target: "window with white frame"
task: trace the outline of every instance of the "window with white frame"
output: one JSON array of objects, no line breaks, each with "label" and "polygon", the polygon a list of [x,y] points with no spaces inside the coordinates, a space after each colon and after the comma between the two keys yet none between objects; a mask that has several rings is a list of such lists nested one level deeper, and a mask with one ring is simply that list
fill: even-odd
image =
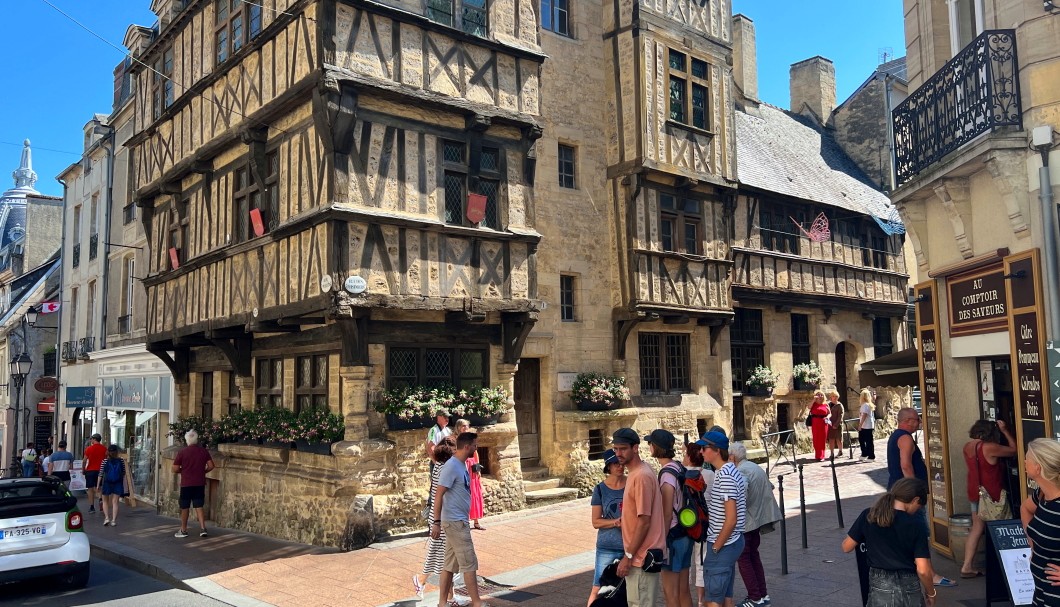
[{"label": "window with white frame", "polygon": [[566,36],[570,36],[569,11],[569,0],[541,0],[541,28]]}]

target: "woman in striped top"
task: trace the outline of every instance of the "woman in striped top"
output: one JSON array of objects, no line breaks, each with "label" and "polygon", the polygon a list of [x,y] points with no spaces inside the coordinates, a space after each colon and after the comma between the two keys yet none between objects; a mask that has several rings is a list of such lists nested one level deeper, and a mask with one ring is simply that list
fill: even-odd
[{"label": "woman in striped top", "polygon": [[1035,584],[1032,606],[1060,606],[1060,526],[1060,443],[1052,439],[1040,438],[1029,442],[1025,463],[1027,475],[1037,483],[1038,489],[1022,503],[1021,518],[1032,546],[1031,569]]},{"label": "woman in striped top", "polygon": [[[421,573],[413,575],[412,580],[417,596],[422,597],[429,576],[440,574],[444,564],[446,537],[443,529],[438,539],[433,539],[430,534],[430,515],[433,511],[433,502],[442,466],[452,457],[456,447],[455,437],[445,436],[434,448],[433,454],[435,464],[431,472],[430,485],[426,512],[428,513],[428,534],[426,543],[427,551],[422,571]],[[451,584],[450,594],[447,598],[451,603],[453,599]]]}]

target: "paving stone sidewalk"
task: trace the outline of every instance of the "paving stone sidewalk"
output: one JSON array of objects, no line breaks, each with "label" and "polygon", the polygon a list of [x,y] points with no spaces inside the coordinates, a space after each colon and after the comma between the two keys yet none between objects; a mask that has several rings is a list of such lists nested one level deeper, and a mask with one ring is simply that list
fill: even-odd
[{"label": "paving stone sidewalk", "polygon": [[[151,508],[124,509],[117,528],[102,527],[102,515],[86,516],[86,523],[96,555],[118,561],[159,578],[234,605],[253,607],[395,606],[437,605],[437,595],[430,592],[421,600],[413,594],[411,578],[423,565],[425,535],[385,541],[350,553],[280,541],[240,531],[212,528],[210,538],[174,538],[176,519],[156,515]],[[555,506],[485,518],[486,530],[473,533],[482,574],[493,585],[488,601],[495,606],[584,606],[591,583],[595,534],[590,524],[587,498]],[[778,607],[806,607],[824,604],[834,607],[857,607],[860,602],[855,558],[839,550],[846,529],[839,527],[834,498],[831,467],[804,459],[808,549],[802,549],[798,475],[787,465],[772,469],[771,478],[784,474],[789,574],[781,574],[780,531],[763,536],[761,549],[773,604]],[[886,479],[885,462],[859,463],[841,457],[836,463],[845,527],[882,492]],[[957,588],[941,588],[939,605],[982,606],[986,586],[982,579],[960,580]],[[933,560],[937,571],[956,580],[959,565],[937,554]],[[737,600],[745,594],[737,577]]]}]

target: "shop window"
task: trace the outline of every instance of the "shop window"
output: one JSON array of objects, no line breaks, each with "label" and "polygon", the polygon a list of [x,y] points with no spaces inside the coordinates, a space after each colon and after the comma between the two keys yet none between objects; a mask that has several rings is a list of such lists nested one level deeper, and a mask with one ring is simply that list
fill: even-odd
[{"label": "shop window", "polygon": [[754,309],[734,308],[734,321],[730,328],[732,381],[732,387],[735,392],[742,393],[746,388],[745,381],[754,368],[764,364],[764,345],[762,319],[762,311]]},{"label": "shop window", "polygon": [[214,375],[212,372],[204,372],[201,377],[202,381],[200,401],[201,409],[201,415],[204,420],[212,420],[214,416],[214,387],[213,383]]},{"label": "shop window", "polygon": [[274,359],[257,359],[257,373],[255,379],[255,402],[257,408],[276,407],[283,407],[283,359],[276,358]]},{"label": "shop window", "polygon": [[461,389],[469,389],[487,385],[487,349],[469,348],[396,347],[389,347],[387,362],[387,385],[392,388],[406,386],[444,387],[451,386]]},{"label": "shop window", "polygon": [[811,355],[808,316],[803,314],[791,314],[791,332],[793,364],[802,364],[811,362]]},{"label": "shop window", "polygon": [[312,356],[302,356],[297,358],[297,378],[295,391],[296,399],[296,412],[312,410],[324,411],[328,410],[328,355],[314,355]]},{"label": "shop window", "polygon": [[641,388],[641,394],[668,394],[689,392],[691,388],[690,375],[690,336],[686,334],[639,333],[639,341]]},{"label": "shop window", "polygon": [[873,341],[875,356],[878,357],[893,353],[894,349],[891,323],[891,319],[887,317],[878,317],[873,320]]},{"label": "shop window", "polygon": [[702,201],[691,199],[679,198],[669,194],[659,194],[660,216],[660,234],[662,251],[694,254],[701,254]]}]

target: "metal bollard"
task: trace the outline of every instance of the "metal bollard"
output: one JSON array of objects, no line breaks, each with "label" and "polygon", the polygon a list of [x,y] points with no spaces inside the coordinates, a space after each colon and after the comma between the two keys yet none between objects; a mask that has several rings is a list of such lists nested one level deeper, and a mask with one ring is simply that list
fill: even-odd
[{"label": "metal bollard", "polygon": [[798,469],[799,474],[800,496],[801,526],[802,524],[802,547],[807,550],[808,547],[807,523],[806,514],[806,508],[804,482],[803,471],[803,464],[799,464]]},{"label": "metal bollard", "polygon": [[782,516],[780,520],[781,556],[782,574],[786,575],[789,573],[788,569],[787,546],[786,523],[786,514],[784,500],[783,474],[778,476],[779,500],[779,505]]},{"label": "metal bollard", "polygon": [[841,528],[845,528],[843,517],[838,481],[835,466],[834,452],[831,457],[831,466],[835,499],[839,526]]}]

